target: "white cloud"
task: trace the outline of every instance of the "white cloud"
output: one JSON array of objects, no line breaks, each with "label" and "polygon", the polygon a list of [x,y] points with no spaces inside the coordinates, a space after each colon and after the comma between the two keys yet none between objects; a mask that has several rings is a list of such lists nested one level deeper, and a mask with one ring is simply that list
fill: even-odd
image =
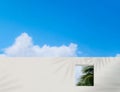
[{"label": "white cloud", "polygon": [[120,57],[120,54],[116,54],[116,57]]},{"label": "white cloud", "polygon": [[5,57],[5,54],[0,54],[0,57]]},{"label": "white cloud", "polygon": [[64,45],[60,46],[52,46],[44,45],[41,47],[38,45],[34,45],[31,37],[26,33],[23,33],[15,39],[15,41],[12,46],[9,47],[4,49],[4,54],[3,54],[4,56],[19,57],[30,57],[28,56],[35,57],[68,57],[77,56],[77,44],[72,43],[68,46]]}]

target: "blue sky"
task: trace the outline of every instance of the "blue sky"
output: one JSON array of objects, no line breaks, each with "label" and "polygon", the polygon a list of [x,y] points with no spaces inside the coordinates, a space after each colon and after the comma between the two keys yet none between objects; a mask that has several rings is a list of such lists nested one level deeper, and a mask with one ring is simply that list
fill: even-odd
[{"label": "blue sky", "polygon": [[0,43],[1,54],[4,53],[1,49],[11,46],[16,38],[17,37],[24,32],[26,32],[33,39],[34,43],[42,47],[45,43],[46,44],[50,46],[54,46],[69,45],[70,43],[74,43],[78,45],[77,50],[78,52],[82,52],[83,53],[77,56],[101,56],[99,57],[106,56],[114,56],[119,53],[120,53],[120,41],[119,43],[120,35],[119,37],[120,31],[120,11],[119,0],[1,0],[0,5]]}]

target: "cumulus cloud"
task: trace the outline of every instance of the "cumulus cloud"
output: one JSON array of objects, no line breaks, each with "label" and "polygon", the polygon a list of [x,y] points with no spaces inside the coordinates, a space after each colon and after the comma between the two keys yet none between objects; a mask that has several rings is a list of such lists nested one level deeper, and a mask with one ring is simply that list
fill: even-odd
[{"label": "cumulus cloud", "polygon": [[120,54],[116,54],[116,57],[120,57]]},{"label": "cumulus cloud", "polygon": [[66,45],[58,46],[54,46],[44,45],[41,47],[38,45],[34,45],[34,44],[31,37],[26,33],[22,33],[21,35],[16,38],[14,44],[9,47],[4,49],[4,53],[3,56],[19,57],[70,57],[77,56],[77,44],[71,43],[67,46]]},{"label": "cumulus cloud", "polygon": [[5,54],[0,54],[0,57],[5,57]]}]

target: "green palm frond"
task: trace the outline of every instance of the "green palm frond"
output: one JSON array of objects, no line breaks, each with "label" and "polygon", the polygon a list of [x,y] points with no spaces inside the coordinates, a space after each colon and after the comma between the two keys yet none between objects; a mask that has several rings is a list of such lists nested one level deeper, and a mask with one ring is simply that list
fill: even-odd
[{"label": "green palm frond", "polygon": [[94,67],[92,66],[87,66],[82,68],[84,69],[82,70],[83,74],[80,78],[78,84],[77,82],[77,86],[93,86],[94,84]]}]

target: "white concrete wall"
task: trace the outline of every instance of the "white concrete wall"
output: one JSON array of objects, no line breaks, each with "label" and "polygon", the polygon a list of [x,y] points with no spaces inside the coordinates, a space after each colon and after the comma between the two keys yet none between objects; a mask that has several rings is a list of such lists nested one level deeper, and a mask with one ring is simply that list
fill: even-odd
[{"label": "white concrete wall", "polygon": [[[100,92],[120,92],[120,87],[119,89],[120,83],[120,78],[119,80],[120,74],[120,58],[115,58],[110,57],[106,58],[0,58],[0,92],[45,92],[93,92],[91,91]],[[90,87],[75,86],[75,78],[74,74],[75,66],[76,65],[78,64],[81,65],[94,65],[95,69],[95,85]]]}]

